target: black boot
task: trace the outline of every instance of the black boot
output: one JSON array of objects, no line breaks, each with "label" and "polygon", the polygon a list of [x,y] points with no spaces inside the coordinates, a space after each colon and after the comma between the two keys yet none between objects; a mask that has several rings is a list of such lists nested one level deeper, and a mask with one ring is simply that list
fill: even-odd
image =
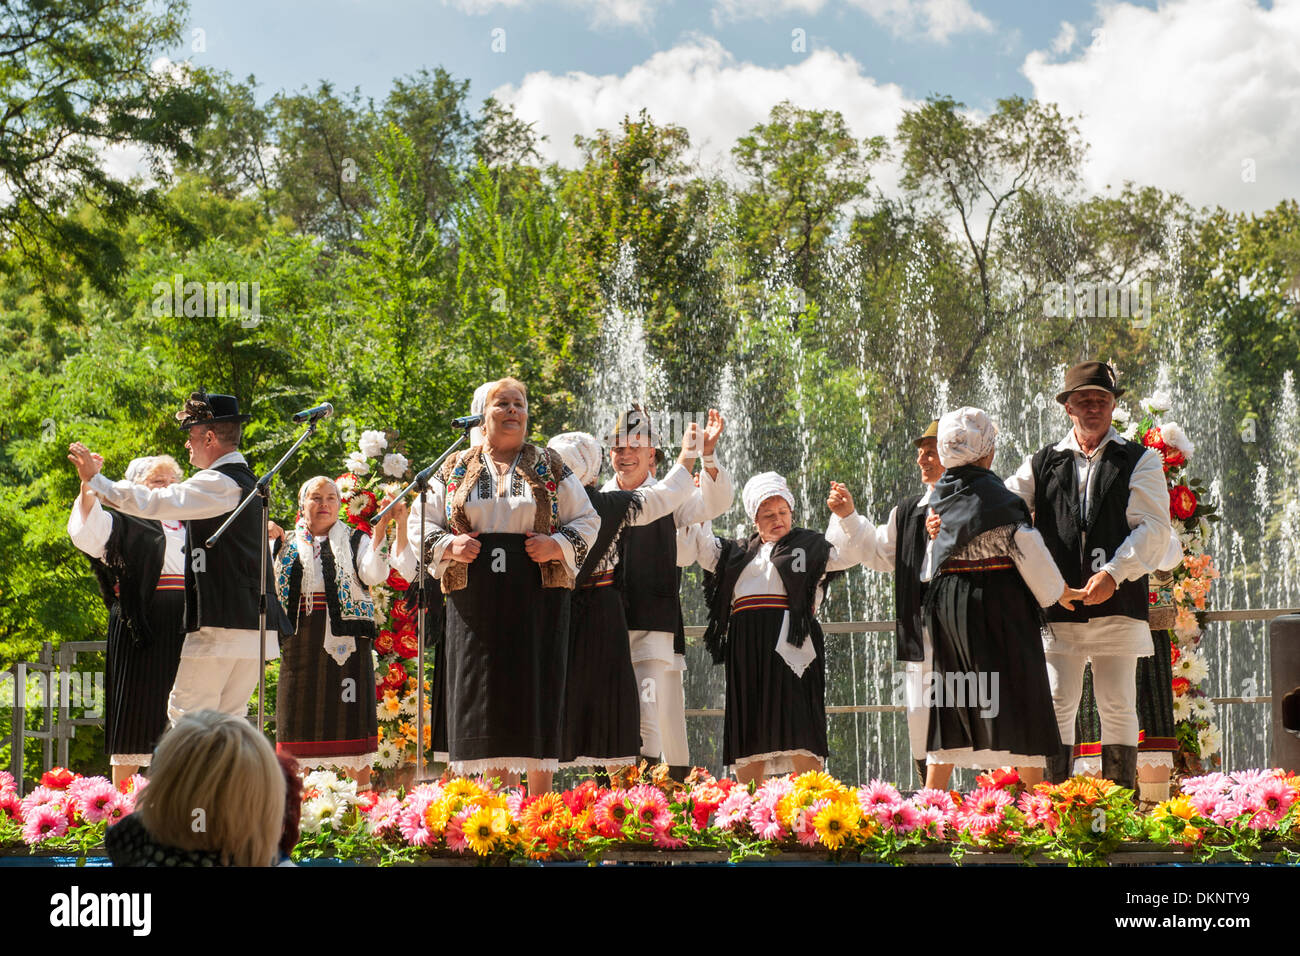
[{"label": "black boot", "polygon": [[1073,750],[1073,744],[1062,745],[1055,755],[1048,756],[1046,760],[1046,775],[1048,782],[1055,785],[1060,784],[1072,776]]},{"label": "black boot", "polygon": [[917,772],[920,778],[920,784],[923,789],[926,785],[927,769],[927,763],[925,758],[919,758],[914,761]]},{"label": "black boot", "polygon": [[1138,747],[1103,743],[1101,749],[1101,773],[1103,777],[1116,783],[1120,787],[1137,793],[1136,777],[1137,757]]},{"label": "black boot", "polygon": [[690,766],[668,765],[669,777],[676,782],[684,783],[687,777],[691,772],[693,768]]}]

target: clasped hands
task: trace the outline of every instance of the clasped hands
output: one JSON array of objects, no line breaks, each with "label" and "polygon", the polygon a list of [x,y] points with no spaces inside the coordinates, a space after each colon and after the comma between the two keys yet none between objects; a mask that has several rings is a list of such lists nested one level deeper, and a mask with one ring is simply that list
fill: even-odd
[{"label": "clasped hands", "polygon": [[[564,555],[560,545],[551,536],[532,532],[525,532],[526,539],[525,550],[530,559],[539,564],[563,559]],[[482,545],[478,540],[479,532],[455,535],[443,553],[445,558],[467,564],[472,563],[478,555]]]}]

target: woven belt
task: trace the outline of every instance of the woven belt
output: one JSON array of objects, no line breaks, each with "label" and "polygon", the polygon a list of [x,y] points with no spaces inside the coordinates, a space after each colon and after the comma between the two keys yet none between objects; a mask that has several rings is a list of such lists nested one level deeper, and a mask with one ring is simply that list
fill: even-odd
[{"label": "woven belt", "polygon": [[301,594],[300,599],[299,610],[300,614],[310,614],[318,610],[326,609],[327,606],[325,592],[314,592],[310,594]]},{"label": "woven belt", "polygon": [[161,574],[156,590],[161,591],[184,591],[184,574]]},{"label": "woven belt", "polygon": [[1009,570],[1015,567],[1013,560],[1007,556],[995,556],[986,559],[972,560],[948,559],[940,568],[940,573],[965,573],[978,571]]},{"label": "woven belt", "polygon": [[787,596],[783,594],[767,594],[763,595],[750,595],[734,600],[731,609],[733,614],[740,611],[756,609],[777,609],[788,610],[789,606]]},{"label": "woven belt", "polygon": [[587,589],[610,586],[614,583],[615,569],[612,568],[605,571],[594,573],[582,587]]}]

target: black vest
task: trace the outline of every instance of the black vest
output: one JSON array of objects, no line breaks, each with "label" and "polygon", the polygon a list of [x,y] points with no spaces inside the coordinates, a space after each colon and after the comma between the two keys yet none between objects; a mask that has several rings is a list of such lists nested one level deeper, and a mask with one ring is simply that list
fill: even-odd
[{"label": "black vest", "polygon": [[627,528],[619,541],[619,562],[622,567],[623,599],[629,630],[643,630],[676,633],[682,618],[679,597],[679,573],[676,561],[676,527],[673,515],[669,514],[648,525]]},{"label": "black vest", "polygon": [[[1074,451],[1047,446],[1033,456],[1032,467],[1035,485],[1034,521],[1068,586],[1080,588],[1106,563],[1110,561],[1131,532],[1126,516],[1131,475],[1146,449],[1137,443],[1122,440],[1108,442],[1096,463],[1087,515],[1081,517]],[[1149,602],[1148,580],[1145,575],[1134,581],[1119,582],[1113,597],[1099,605],[1088,606],[1078,602],[1073,612],[1056,603],[1046,610],[1051,622],[1085,623],[1093,618],[1118,615],[1147,622]]]},{"label": "black vest", "polygon": [[[258,571],[262,553],[268,550],[258,505],[247,506],[236,522],[211,549],[206,547],[206,540],[229,518],[229,512],[215,517],[187,520],[185,526],[185,554],[186,632],[193,632],[204,627],[258,630]],[[282,632],[287,624],[276,597],[269,552],[266,561],[267,633]],[[238,484],[244,497],[253,492],[257,479],[247,464],[231,462],[214,468]]]},{"label": "black vest", "polygon": [[896,626],[896,660],[901,661],[920,661],[924,660],[922,632],[922,604],[927,585],[920,578],[928,538],[925,527],[926,510],[917,507],[923,496],[917,495],[898,502],[895,520],[896,546],[895,570]]},{"label": "black vest", "polygon": [[[333,551],[327,539],[322,542],[320,557],[326,603],[332,633],[337,636],[348,636],[374,638],[377,632],[374,619],[365,620],[343,619],[341,611],[338,592],[337,573]],[[286,626],[292,633],[296,633],[299,620],[301,589],[303,574],[302,556],[300,552],[289,573],[289,606],[286,615]],[[360,529],[353,529],[349,537],[350,547],[354,570],[361,540],[368,536]],[[367,599],[371,597],[369,590],[357,579]],[[278,555],[281,542],[277,540],[274,554]]]}]

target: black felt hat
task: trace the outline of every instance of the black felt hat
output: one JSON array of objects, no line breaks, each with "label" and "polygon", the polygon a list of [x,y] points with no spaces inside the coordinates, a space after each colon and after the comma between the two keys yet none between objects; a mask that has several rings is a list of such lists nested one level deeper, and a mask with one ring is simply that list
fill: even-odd
[{"label": "black felt hat", "polygon": [[193,426],[230,422],[246,423],[252,419],[250,414],[240,414],[238,400],[233,396],[221,394],[211,394],[200,390],[192,393],[186,401],[182,410],[177,412],[175,416],[181,429],[187,430]]},{"label": "black felt hat", "polygon": [[647,443],[656,450],[656,460],[661,463],[665,458],[661,442],[648,413],[640,403],[632,403],[620,413],[614,427],[604,438],[607,445],[612,448],[630,445],[629,438],[636,437],[643,440],[637,444]]},{"label": "black felt hat", "polygon": [[1056,401],[1064,405],[1072,392],[1088,389],[1098,389],[1111,392],[1117,399],[1126,390],[1118,386],[1113,369],[1106,363],[1094,361],[1078,363],[1066,372],[1064,389],[1056,395]]}]

